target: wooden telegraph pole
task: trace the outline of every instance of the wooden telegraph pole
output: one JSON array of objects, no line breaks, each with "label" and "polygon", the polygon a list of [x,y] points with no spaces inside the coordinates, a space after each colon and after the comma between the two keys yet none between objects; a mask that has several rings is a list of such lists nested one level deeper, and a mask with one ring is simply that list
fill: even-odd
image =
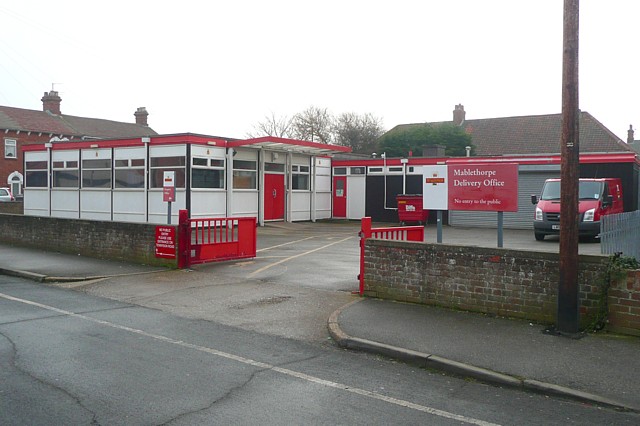
[{"label": "wooden telegraph pole", "polygon": [[561,205],[560,228],[560,270],[558,294],[557,329],[561,333],[574,334],[578,332],[579,328],[578,279],[578,224],[579,220],[578,199],[579,165],[579,84],[578,62],[579,18],[579,0],[564,0],[563,52],[562,101],[561,171]]}]

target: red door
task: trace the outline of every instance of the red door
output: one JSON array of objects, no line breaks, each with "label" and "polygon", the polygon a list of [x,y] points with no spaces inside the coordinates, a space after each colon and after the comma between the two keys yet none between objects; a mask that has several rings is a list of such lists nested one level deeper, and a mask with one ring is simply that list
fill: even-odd
[{"label": "red door", "polygon": [[347,218],[347,205],[346,176],[334,176],[333,181],[333,217],[338,218]]},{"label": "red door", "polygon": [[283,220],[284,218],[285,201],[284,180],[284,174],[264,174],[264,220]]}]

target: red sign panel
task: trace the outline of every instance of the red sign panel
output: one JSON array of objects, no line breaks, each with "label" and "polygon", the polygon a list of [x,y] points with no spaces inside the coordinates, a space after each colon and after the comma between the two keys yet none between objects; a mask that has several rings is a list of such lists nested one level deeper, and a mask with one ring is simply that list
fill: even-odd
[{"label": "red sign panel", "polygon": [[161,258],[176,259],[176,230],[174,227],[162,226],[156,226],[155,239],[155,256]]},{"label": "red sign panel", "polygon": [[492,211],[513,212],[518,211],[518,165],[514,163],[500,164],[448,165],[448,210]]},{"label": "red sign panel", "polygon": [[166,202],[174,202],[175,200],[175,187],[163,187],[163,201]]}]

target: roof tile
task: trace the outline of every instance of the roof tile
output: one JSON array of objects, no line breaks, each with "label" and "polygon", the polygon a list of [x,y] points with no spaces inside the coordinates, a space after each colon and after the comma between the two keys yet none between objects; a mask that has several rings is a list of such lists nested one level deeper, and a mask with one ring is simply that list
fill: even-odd
[{"label": "roof tile", "polygon": [[0,129],[5,129],[48,133],[78,137],[87,136],[102,138],[141,137],[143,136],[158,135],[152,128],[134,123],[129,123],[100,119],[89,118],[66,115],[57,115],[47,112],[10,107],[0,106]]},{"label": "roof tile", "polygon": [[[560,154],[561,126],[561,114],[544,115],[465,120],[462,125],[466,132],[472,136],[472,142],[475,146],[475,153],[479,156],[521,155],[536,154]],[[633,151],[627,144],[616,136],[590,114],[586,112],[580,112],[579,147],[581,153],[604,153]],[[435,125],[452,122],[435,122],[431,123],[406,124],[397,126],[390,131],[428,124]]]}]

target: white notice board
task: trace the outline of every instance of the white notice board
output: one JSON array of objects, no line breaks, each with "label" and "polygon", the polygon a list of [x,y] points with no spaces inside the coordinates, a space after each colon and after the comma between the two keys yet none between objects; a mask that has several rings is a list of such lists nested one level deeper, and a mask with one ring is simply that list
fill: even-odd
[{"label": "white notice board", "polygon": [[427,166],[423,166],[423,210],[448,210],[448,170],[446,165],[429,165]]}]

